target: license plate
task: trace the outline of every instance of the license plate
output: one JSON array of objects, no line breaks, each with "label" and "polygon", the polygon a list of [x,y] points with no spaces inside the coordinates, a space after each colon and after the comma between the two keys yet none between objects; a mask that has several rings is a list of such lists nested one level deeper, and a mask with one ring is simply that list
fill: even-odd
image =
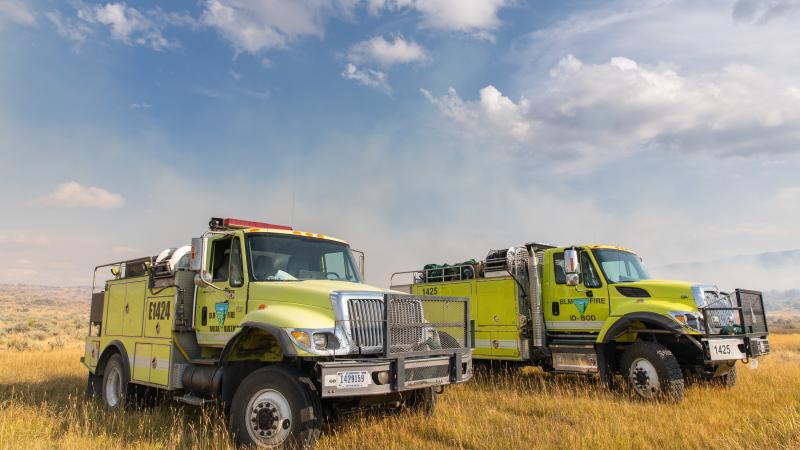
[{"label": "license plate", "polygon": [[367,371],[347,371],[345,372],[337,372],[338,380],[337,388],[361,388],[369,386],[370,378]]},{"label": "license plate", "polygon": [[743,339],[715,339],[708,341],[710,356],[711,361],[735,360],[744,359],[748,356],[738,347],[743,344]]}]

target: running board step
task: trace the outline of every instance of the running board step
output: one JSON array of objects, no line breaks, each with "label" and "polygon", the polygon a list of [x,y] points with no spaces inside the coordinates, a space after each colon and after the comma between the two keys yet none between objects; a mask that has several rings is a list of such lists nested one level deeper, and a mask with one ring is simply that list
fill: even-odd
[{"label": "running board step", "polygon": [[195,406],[203,406],[207,404],[214,403],[214,400],[206,399],[188,394],[174,397],[175,400],[179,402]]},{"label": "running board step", "polygon": [[192,359],[188,360],[189,363],[195,365],[209,366],[213,366],[218,365],[219,361],[218,359],[210,358],[206,359]]}]

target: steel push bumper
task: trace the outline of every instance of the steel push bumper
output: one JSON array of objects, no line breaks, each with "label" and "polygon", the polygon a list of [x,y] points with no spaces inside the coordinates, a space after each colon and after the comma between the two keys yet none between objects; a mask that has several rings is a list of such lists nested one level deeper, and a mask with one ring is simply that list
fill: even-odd
[{"label": "steel push bumper", "polygon": [[728,361],[746,360],[766,355],[770,353],[770,345],[767,336],[733,336],[727,337],[719,336],[715,337],[704,338],[701,340],[704,352],[704,360],[708,363],[716,363]]},{"label": "steel push bumper", "polygon": [[[732,299],[736,301],[734,305],[704,308],[702,312],[705,326],[705,335],[701,340],[704,352],[705,362],[710,363],[752,359],[769,354],[771,350],[768,338],[768,328],[763,301],[763,296],[761,292],[737,289]],[[733,320],[733,324],[727,332],[712,330],[715,315],[719,313],[728,314]]]},{"label": "steel push bumper", "polygon": [[318,363],[322,398],[361,396],[387,394],[434,386],[440,386],[465,382],[472,378],[472,362],[470,353],[456,353],[449,356],[439,356],[420,358],[406,358],[359,360],[342,360]]}]

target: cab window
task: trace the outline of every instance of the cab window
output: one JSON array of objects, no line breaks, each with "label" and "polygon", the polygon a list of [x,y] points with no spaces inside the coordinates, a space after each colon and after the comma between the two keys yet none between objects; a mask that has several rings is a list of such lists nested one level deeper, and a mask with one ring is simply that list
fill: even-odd
[{"label": "cab window", "polygon": [[587,288],[598,288],[602,287],[602,283],[595,267],[586,251],[581,251],[580,255],[581,263],[581,276],[583,284]]},{"label": "cab window", "polygon": [[566,284],[566,275],[564,257],[564,253],[560,252],[553,255],[554,265],[554,272],[555,280],[556,284]]},{"label": "cab window", "polygon": [[239,238],[225,238],[216,240],[212,244],[212,259],[211,263],[212,271],[212,282],[224,282],[229,281],[230,286],[234,287],[238,287],[242,286],[244,281],[243,276],[241,250]]},{"label": "cab window", "polygon": [[[602,287],[602,283],[595,267],[586,251],[580,251],[580,257],[581,269],[580,280],[586,288],[597,288]],[[554,266],[554,275],[556,284],[566,284],[566,275],[564,257],[564,252],[553,254]]]}]

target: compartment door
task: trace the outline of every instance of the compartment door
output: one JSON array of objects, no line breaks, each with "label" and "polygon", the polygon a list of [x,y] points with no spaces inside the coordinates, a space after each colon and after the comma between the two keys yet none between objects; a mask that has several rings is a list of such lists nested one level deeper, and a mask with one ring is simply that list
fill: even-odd
[{"label": "compartment door", "polygon": [[158,297],[148,297],[144,313],[145,315],[145,336],[153,338],[171,338],[172,323],[174,316],[174,302],[175,298],[172,296],[162,296]]},{"label": "compartment door", "polygon": [[152,355],[152,344],[135,343],[135,351],[133,368],[132,373],[132,380],[139,381],[149,382],[150,380],[151,363]]},{"label": "compartment door", "polygon": [[132,282],[127,284],[124,312],[123,336],[139,337],[142,336],[144,305],[145,298],[146,280]]},{"label": "compartment door", "polygon": [[477,285],[477,311],[476,324],[480,326],[516,326],[519,319],[518,308],[517,285],[512,278],[503,278],[484,280],[478,280]]},{"label": "compartment door", "polygon": [[102,331],[104,335],[113,336],[118,336],[122,334],[125,311],[126,285],[118,283],[116,284],[109,284],[106,294],[106,299],[105,303],[106,313],[105,321],[102,325],[103,329]]},{"label": "compartment door", "polygon": [[150,361],[150,373],[149,380],[151,383],[161,385],[165,387],[169,385],[171,362],[171,345],[153,345]]}]

